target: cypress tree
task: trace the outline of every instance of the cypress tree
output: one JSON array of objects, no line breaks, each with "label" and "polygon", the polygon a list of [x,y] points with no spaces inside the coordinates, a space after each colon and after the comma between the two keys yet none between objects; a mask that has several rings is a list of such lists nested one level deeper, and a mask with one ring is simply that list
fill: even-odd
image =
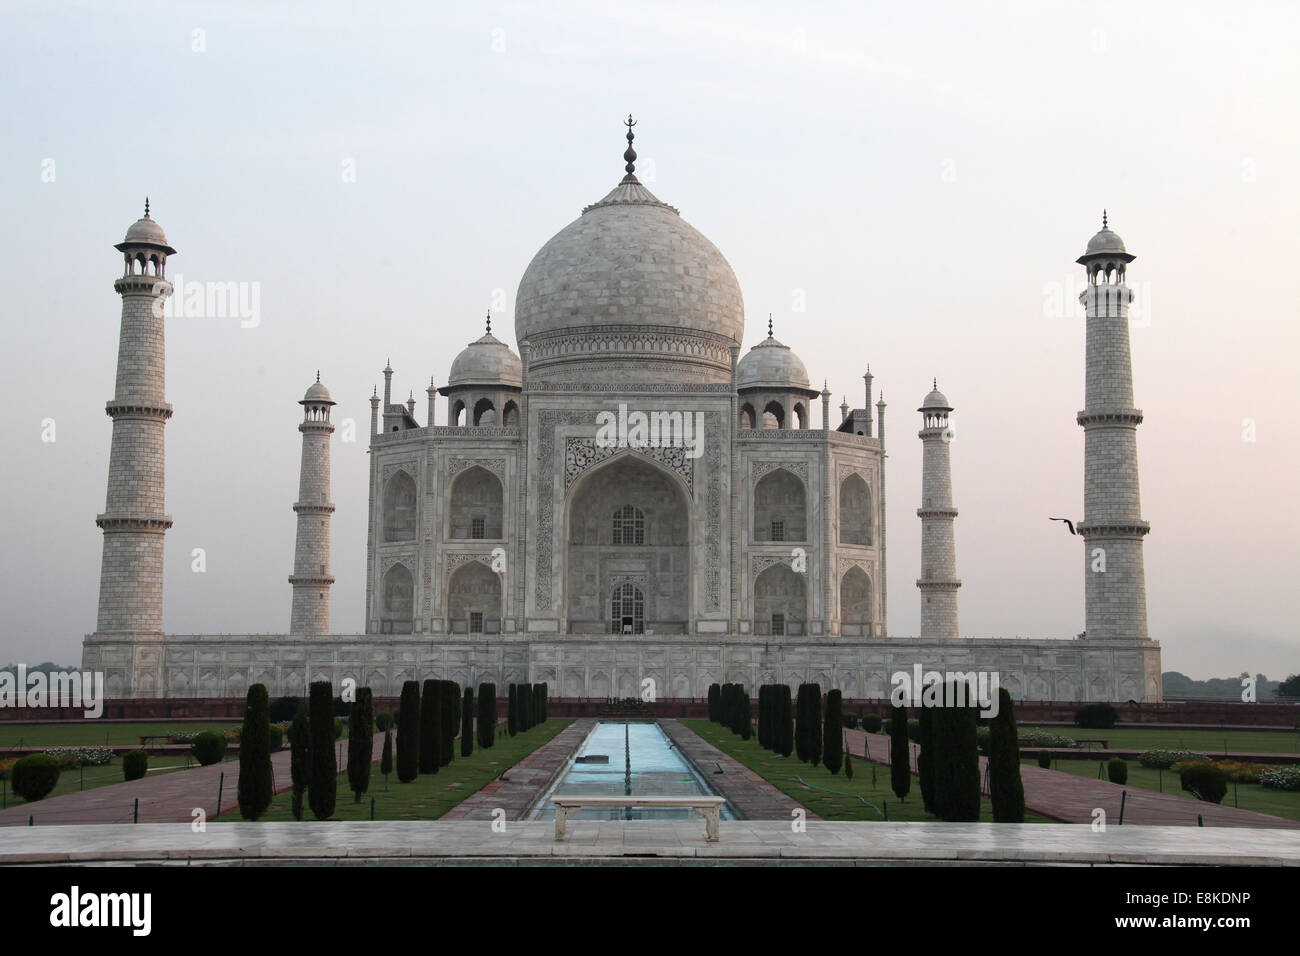
[{"label": "cypress tree", "polygon": [[461,757],[467,757],[472,754],[474,747],[474,719],[475,715],[474,704],[474,693],[472,687],[465,686],[461,711]]},{"label": "cypress tree", "polygon": [[999,688],[999,712],[991,719],[988,765],[992,810],[994,822],[1005,823],[1024,823],[1025,806],[1018,745],[1018,732],[1011,696],[1005,688]]},{"label": "cypress tree", "polygon": [[533,712],[535,724],[540,724],[544,722],[546,718],[544,714],[545,706],[545,694],[546,688],[544,683],[539,683],[534,685]]},{"label": "cypress tree", "polygon": [[403,685],[398,713],[397,754],[396,764],[399,781],[405,783],[413,781],[419,773],[420,756],[422,749],[420,741],[420,684],[414,680],[407,680]]},{"label": "cypress tree", "polygon": [[446,766],[454,759],[455,739],[459,726],[459,712],[460,698],[459,685],[452,681],[440,681],[440,698],[441,706],[439,727],[441,744],[439,755],[439,766]]},{"label": "cypress tree", "polygon": [[388,777],[392,770],[393,762],[393,750],[392,733],[391,728],[386,730],[381,758],[380,768],[385,780],[385,791],[388,787]]},{"label": "cypress tree", "polygon": [[767,704],[768,698],[768,685],[760,685],[759,690],[759,701],[758,730],[757,734],[759,745],[768,750]]},{"label": "cypress tree", "polygon": [[752,701],[746,689],[742,686],[740,691],[741,699],[741,704],[739,717],[740,721],[740,733],[742,740],[749,740],[753,735],[753,722]]},{"label": "cypress tree", "polygon": [[358,689],[349,717],[348,762],[347,769],[350,789],[354,792],[354,802],[360,802],[362,794],[368,790],[373,754],[374,718],[372,691],[368,686]]},{"label": "cypress tree", "polygon": [[933,729],[935,755],[934,766],[934,787],[935,813],[946,822],[977,822],[980,810],[980,783],[977,735],[977,708],[973,706],[950,706],[956,699],[955,682],[949,682],[945,690],[945,706],[934,708]]},{"label": "cypress tree", "polygon": [[776,686],[776,700],[774,708],[776,719],[775,741],[777,752],[784,757],[790,757],[794,747],[794,733],[791,695],[789,686],[783,683]]},{"label": "cypress tree", "polygon": [[441,681],[434,679],[426,679],[423,683],[419,714],[420,727],[419,732],[419,774],[436,774],[441,764],[442,719]]},{"label": "cypress tree", "polygon": [[715,723],[719,722],[719,716],[720,688],[718,683],[711,683],[708,690],[707,699],[707,714],[710,721]]},{"label": "cypress tree", "polygon": [[541,686],[541,700],[542,704],[541,713],[541,721],[549,720],[549,690],[547,682],[542,682]]},{"label": "cypress tree", "polygon": [[310,726],[306,702],[299,698],[289,732],[291,751],[290,765],[292,788],[292,810],[295,820],[301,820],[303,815],[303,798],[308,786],[310,771]]},{"label": "cypress tree", "polygon": [[840,689],[831,689],[827,695],[825,705],[825,717],[823,723],[823,739],[822,754],[824,767],[833,775],[838,774],[843,762],[842,697]]},{"label": "cypress tree", "polygon": [[479,684],[479,702],[478,725],[479,744],[481,748],[491,748],[494,743],[496,718],[496,685],[490,682]]},{"label": "cypress tree", "polygon": [[890,707],[890,750],[891,788],[899,800],[904,800],[910,789],[911,784],[910,759],[910,742],[908,734],[908,719],[906,707]]},{"label": "cypress tree", "polygon": [[241,816],[249,820],[256,820],[265,813],[272,800],[272,779],[270,745],[269,699],[265,685],[259,683],[251,686],[247,692],[245,712],[240,734],[238,801]]},{"label": "cypress tree", "polygon": [[511,682],[508,686],[507,727],[508,734],[512,737],[515,736],[518,730],[517,701],[517,685]]},{"label": "cypress tree", "polygon": [[331,683],[327,681],[311,682],[309,715],[311,744],[308,796],[309,806],[317,819],[327,819],[334,814],[337,792],[337,761],[334,748],[335,734],[334,700]]},{"label": "cypress tree", "polygon": [[809,697],[810,719],[811,723],[809,744],[810,748],[809,762],[814,766],[821,762],[822,754],[822,719],[822,695],[820,685],[813,682],[810,686]]},{"label": "cypress tree", "polygon": [[917,769],[924,810],[935,814],[935,785],[934,762],[935,757],[934,724],[933,716],[935,708],[922,705],[918,711],[918,738],[919,750],[917,758]]},{"label": "cypress tree", "polygon": [[809,724],[807,714],[808,683],[801,683],[798,688],[794,709],[795,729],[795,754],[801,762],[807,762],[809,749],[807,742]]}]

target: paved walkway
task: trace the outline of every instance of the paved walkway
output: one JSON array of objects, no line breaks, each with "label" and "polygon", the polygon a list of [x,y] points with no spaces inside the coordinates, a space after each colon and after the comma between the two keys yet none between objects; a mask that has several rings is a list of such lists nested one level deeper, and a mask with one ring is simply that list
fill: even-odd
[{"label": "paved walkway", "polygon": [[587,736],[596,722],[592,717],[575,720],[546,744],[531,753],[494,780],[443,815],[439,820],[465,820],[492,821],[495,809],[504,809],[507,820],[519,820],[536,801],[564,767],[575,750]]},{"label": "paved walkway", "polygon": [[713,787],[726,798],[745,820],[779,820],[788,822],[792,820],[792,811],[803,808],[806,819],[821,819],[756,773],[707,742],[676,719],[660,718],[659,723],[671,740],[708,780]]},{"label": "paved walkway", "polygon": [[751,862],[757,864],[1014,864],[1258,865],[1300,867],[1300,834],[1293,830],[1235,830],[1174,827],[1111,826],[1099,833],[1088,826],[836,822],[811,820],[802,833],[781,821],[723,821],[720,842],[707,844],[702,821],[568,821],[568,840],[556,843],[552,822],[508,823],[499,833],[477,821],[232,823],[194,833],[186,823],[0,829],[0,865],[45,865],[102,863],[285,864],[437,863],[441,862],[595,864],[610,862],[653,865]]},{"label": "paved walkway", "polygon": [[[50,797],[33,803],[21,803],[0,812],[0,826],[26,826],[31,816],[35,825],[132,823],[136,799],[139,799],[139,823],[193,822],[193,809],[202,808],[209,820],[216,815],[219,789],[222,810],[237,806],[239,763],[237,758],[208,766],[172,771],[133,781],[110,784],[90,790]],[[288,746],[272,755],[273,782],[276,793],[291,789],[290,752]],[[336,740],[336,756],[341,771],[346,768],[347,739]],[[375,734],[374,753],[377,762],[382,752],[383,734]]]},{"label": "paved walkway", "polygon": [[[1103,780],[1095,780],[1060,771],[1048,770],[1022,763],[1021,772],[1027,810],[1066,823],[1092,823],[1096,807],[1104,809],[1108,824],[1117,824],[1120,818],[1121,794],[1127,792],[1124,802],[1124,824],[1132,825],[1198,827],[1198,814],[1206,827],[1237,827],[1279,829],[1300,829],[1300,822],[1278,817],[1200,801],[1195,798],[1120,785]],[[889,736],[855,730],[845,730],[850,750],[855,757],[864,756],[864,747],[870,746],[869,758],[877,763],[888,764]],[[911,757],[913,770],[919,746],[911,744]],[[980,757],[981,780],[987,765],[987,758]]]}]

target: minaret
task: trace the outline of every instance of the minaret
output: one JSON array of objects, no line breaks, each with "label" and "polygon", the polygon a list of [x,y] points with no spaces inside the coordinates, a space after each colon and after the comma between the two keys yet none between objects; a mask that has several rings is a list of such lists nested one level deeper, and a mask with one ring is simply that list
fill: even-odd
[{"label": "minaret", "polygon": [[304,408],[304,417],[299,427],[302,437],[299,501],[293,505],[297,520],[294,572],[288,579],[293,589],[290,634],[312,635],[329,633],[329,589],[335,580],[330,571],[330,519],[336,507],[330,499],[330,439],[335,429],[330,420],[330,408],[335,404],[317,372],[316,382],[310,386],[300,403]]},{"label": "minaret", "polygon": [[828,431],[830,424],[829,418],[830,400],[831,395],[827,383],[824,379],[824,386],[821,394],[823,423],[822,427],[824,431]]},{"label": "minaret", "polygon": [[916,583],[921,592],[921,638],[926,639],[954,639],[958,637],[957,591],[961,584],[956,575],[954,520],[958,513],[952,502],[950,457],[949,448],[952,436],[948,416],[952,409],[946,397],[938,390],[937,382],[918,410],[923,416],[923,428],[917,433],[923,444],[922,505],[917,512],[922,524],[922,576]]},{"label": "minaret", "polygon": [[1085,406],[1076,419],[1085,430],[1084,520],[1077,527],[1085,542],[1085,626],[1087,639],[1148,640],[1143,545],[1149,526],[1141,517],[1135,429],[1144,416],[1134,405],[1129,333],[1129,307],[1134,295],[1125,283],[1126,264],[1134,260],[1119,236],[1110,230],[1104,213],[1102,230],[1093,236],[1078,262],[1087,268],[1088,286],[1079,297],[1086,309],[1086,373]]},{"label": "minaret", "polygon": [[435,415],[437,390],[435,386],[433,377],[431,375],[429,387],[426,389],[427,401],[427,420],[426,425],[432,428],[435,424]]},{"label": "minaret", "polygon": [[872,389],[873,377],[868,363],[867,369],[863,377],[865,384],[865,403],[864,407],[865,413],[865,437],[872,437],[871,423],[872,395]]},{"label": "minaret", "polygon": [[173,410],[164,400],[165,378],[164,305],[173,288],[165,278],[166,257],[175,254],[160,226],[150,218],[148,199],[144,216],[128,229],[124,241],[114,246],[124,255],[125,273],[113,283],[122,300],[120,336],[115,393],[105,409],[113,423],[105,512],[95,519],[104,534],[96,634],[162,635],[164,536],[173,521],[165,512],[165,474],[164,427]]}]

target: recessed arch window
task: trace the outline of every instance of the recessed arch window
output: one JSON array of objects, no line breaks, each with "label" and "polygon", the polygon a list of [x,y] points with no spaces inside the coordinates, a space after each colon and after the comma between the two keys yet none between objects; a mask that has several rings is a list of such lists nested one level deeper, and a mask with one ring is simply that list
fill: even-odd
[{"label": "recessed arch window", "polygon": [[644,593],[631,582],[626,582],[614,588],[611,603],[611,629],[614,634],[644,634]]},{"label": "recessed arch window", "polygon": [[643,511],[628,503],[616,511],[613,516],[612,531],[612,545],[644,545],[645,520]]}]

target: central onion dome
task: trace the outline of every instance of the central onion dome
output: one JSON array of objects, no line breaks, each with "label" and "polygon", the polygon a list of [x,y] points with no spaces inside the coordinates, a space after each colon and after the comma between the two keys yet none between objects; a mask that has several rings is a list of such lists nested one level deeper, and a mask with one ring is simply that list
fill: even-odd
[{"label": "central onion dome", "polygon": [[633,122],[629,116],[626,175],[616,187],[548,241],[534,257],[521,279],[516,299],[515,329],[518,343],[531,346],[529,380],[606,383],[636,381],[702,382],[729,383],[732,345],[742,340],[744,323],[742,294],[734,273],[716,246],[682,219],[677,210],[656,198],[634,175]]}]

